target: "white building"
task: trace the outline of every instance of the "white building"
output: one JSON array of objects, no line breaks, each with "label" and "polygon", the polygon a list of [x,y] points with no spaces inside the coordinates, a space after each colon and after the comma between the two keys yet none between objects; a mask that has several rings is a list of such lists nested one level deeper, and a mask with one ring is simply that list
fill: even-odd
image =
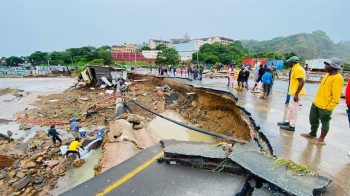
[{"label": "white building", "polygon": [[143,50],[142,52],[142,56],[146,58],[152,59],[156,59],[159,52],[161,52],[161,50]]},{"label": "white building", "polygon": [[158,45],[163,44],[167,46],[169,48],[171,47],[171,43],[170,41],[158,40],[154,39],[150,39],[148,45],[151,49],[155,49]]}]

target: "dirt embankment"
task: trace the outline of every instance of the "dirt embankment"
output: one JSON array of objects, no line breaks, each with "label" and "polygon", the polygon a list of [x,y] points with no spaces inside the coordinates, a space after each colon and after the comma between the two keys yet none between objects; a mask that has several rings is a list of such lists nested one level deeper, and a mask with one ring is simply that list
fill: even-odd
[{"label": "dirt embankment", "polygon": [[[236,105],[235,100],[231,97],[222,94],[194,88],[182,83],[169,79],[148,77],[150,78],[146,81],[135,84],[138,90],[131,95],[142,105],[158,113],[162,113],[166,109],[170,109],[174,110],[187,120],[185,123],[210,131],[227,135],[238,139],[247,140],[251,140],[250,129],[240,110]],[[127,100],[126,100],[133,113],[151,118],[154,116]],[[175,93],[177,98],[171,103],[167,105],[167,101],[171,99],[173,93]],[[164,85],[170,86],[170,90],[164,91]],[[140,79],[136,75],[134,79]]]}]

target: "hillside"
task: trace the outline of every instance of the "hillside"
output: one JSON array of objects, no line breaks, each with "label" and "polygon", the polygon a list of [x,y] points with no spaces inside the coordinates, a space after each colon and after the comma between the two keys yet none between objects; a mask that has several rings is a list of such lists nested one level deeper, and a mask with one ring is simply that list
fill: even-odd
[{"label": "hillside", "polygon": [[241,40],[243,46],[253,53],[262,52],[276,52],[282,54],[286,53],[295,52],[299,57],[303,59],[326,58],[337,57],[342,59],[347,62],[350,62],[350,41],[341,42],[337,44],[333,42],[325,32],[321,31],[316,31],[310,34],[306,33],[297,34],[285,37],[278,37],[271,40],[264,41],[248,40]]}]

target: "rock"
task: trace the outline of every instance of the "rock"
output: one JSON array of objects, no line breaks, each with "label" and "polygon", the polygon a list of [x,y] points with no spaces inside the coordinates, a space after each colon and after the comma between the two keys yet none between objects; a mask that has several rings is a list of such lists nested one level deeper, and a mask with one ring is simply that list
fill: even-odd
[{"label": "rock", "polygon": [[10,138],[13,134],[13,132],[9,130],[7,130],[7,134]]},{"label": "rock", "polygon": [[85,162],[85,160],[83,159],[78,159],[80,160],[75,160],[73,163],[74,166],[77,167],[81,167]]},{"label": "rock", "polygon": [[18,172],[16,176],[22,179],[25,175],[23,172]]},{"label": "rock", "polygon": [[164,95],[163,91],[159,90],[155,93],[159,96],[162,97]]},{"label": "rock", "polygon": [[10,178],[14,178],[16,176],[16,172],[15,171],[11,171],[8,175]]},{"label": "rock", "polygon": [[21,124],[19,128],[21,130],[28,130],[32,128],[33,127],[29,124]]},{"label": "rock", "polygon": [[157,110],[158,109],[156,105],[155,107],[154,105],[153,110]]},{"label": "rock", "polygon": [[16,187],[16,191],[18,191],[24,188],[29,184],[30,180],[31,179],[27,176],[26,176],[16,185],[15,189]]},{"label": "rock", "polygon": [[18,179],[14,178],[8,181],[8,185],[10,186],[14,183],[18,181],[16,180]]},{"label": "rock", "polygon": [[128,113],[124,113],[120,115],[115,118],[116,120],[119,119],[127,119],[128,117]]},{"label": "rock", "polygon": [[82,97],[79,99],[83,101],[88,101],[89,99],[90,98]]},{"label": "rock", "polygon": [[197,107],[198,105],[199,104],[195,101],[192,101],[191,104],[193,107]]},{"label": "rock", "polygon": [[40,157],[36,159],[37,164],[38,163],[41,163],[43,159],[43,157]]},{"label": "rock", "polygon": [[37,169],[30,169],[28,172],[29,175],[33,175],[33,174],[37,173]]},{"label": "rock", "polygon": [[36,167],[36,163],[32,162],[27,162],[29,163],[26,163],[24,168],[27,169]]},{"label": "rock", "polygon": [[39,139],[43,139],[48,137],[46,132],[39,132],[37,135]]},{"label": "rock", "polygon": [[131,123],[138,124],[140,124],[142,118],[134,114],[129,114],[127,120],[128,121]]},{"label": "rock", "polygon": [[143,125],[139,124],[138,125],[134,125],[133,128],[134,130],[138,130],[143,128]]},{"label": "rock", "polygon": [[34,182],[35,184],[39,184],[43,182],[43,177],[39,176],[37,176],[36,178],[35,176]]},{"label": "rock", "polygon": [[59,161],[57,160],[53,160],[51,161],[46,165],[50,168],[52,168],[59,164]]},{"label": "rock", "polygon": [[41,155],[42,156],[47,152],[39,152],[41,153],[37,153],[31,156],[32,161],[33,160],[36,160],[41,157],[42,159]]},{"label": "rock", "polygon": [[4,180],[0,180],[0,187],[3,187],[4,183]]}]

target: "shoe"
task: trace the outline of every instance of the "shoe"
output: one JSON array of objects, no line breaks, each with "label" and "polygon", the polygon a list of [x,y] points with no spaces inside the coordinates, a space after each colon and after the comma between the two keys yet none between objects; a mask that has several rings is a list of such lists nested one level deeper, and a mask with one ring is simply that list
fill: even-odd
[{"label": "shoe", "polygon": [[295,131],[295,127],[293,127],[289,124],[287,125],[281,125],[280,128],[285,130],[294,131]]},{"label": "shoe", "polygon": [[284,126],[289,125],[289,122],[279,122],[276,124],[280,126],[283,125]]}]

